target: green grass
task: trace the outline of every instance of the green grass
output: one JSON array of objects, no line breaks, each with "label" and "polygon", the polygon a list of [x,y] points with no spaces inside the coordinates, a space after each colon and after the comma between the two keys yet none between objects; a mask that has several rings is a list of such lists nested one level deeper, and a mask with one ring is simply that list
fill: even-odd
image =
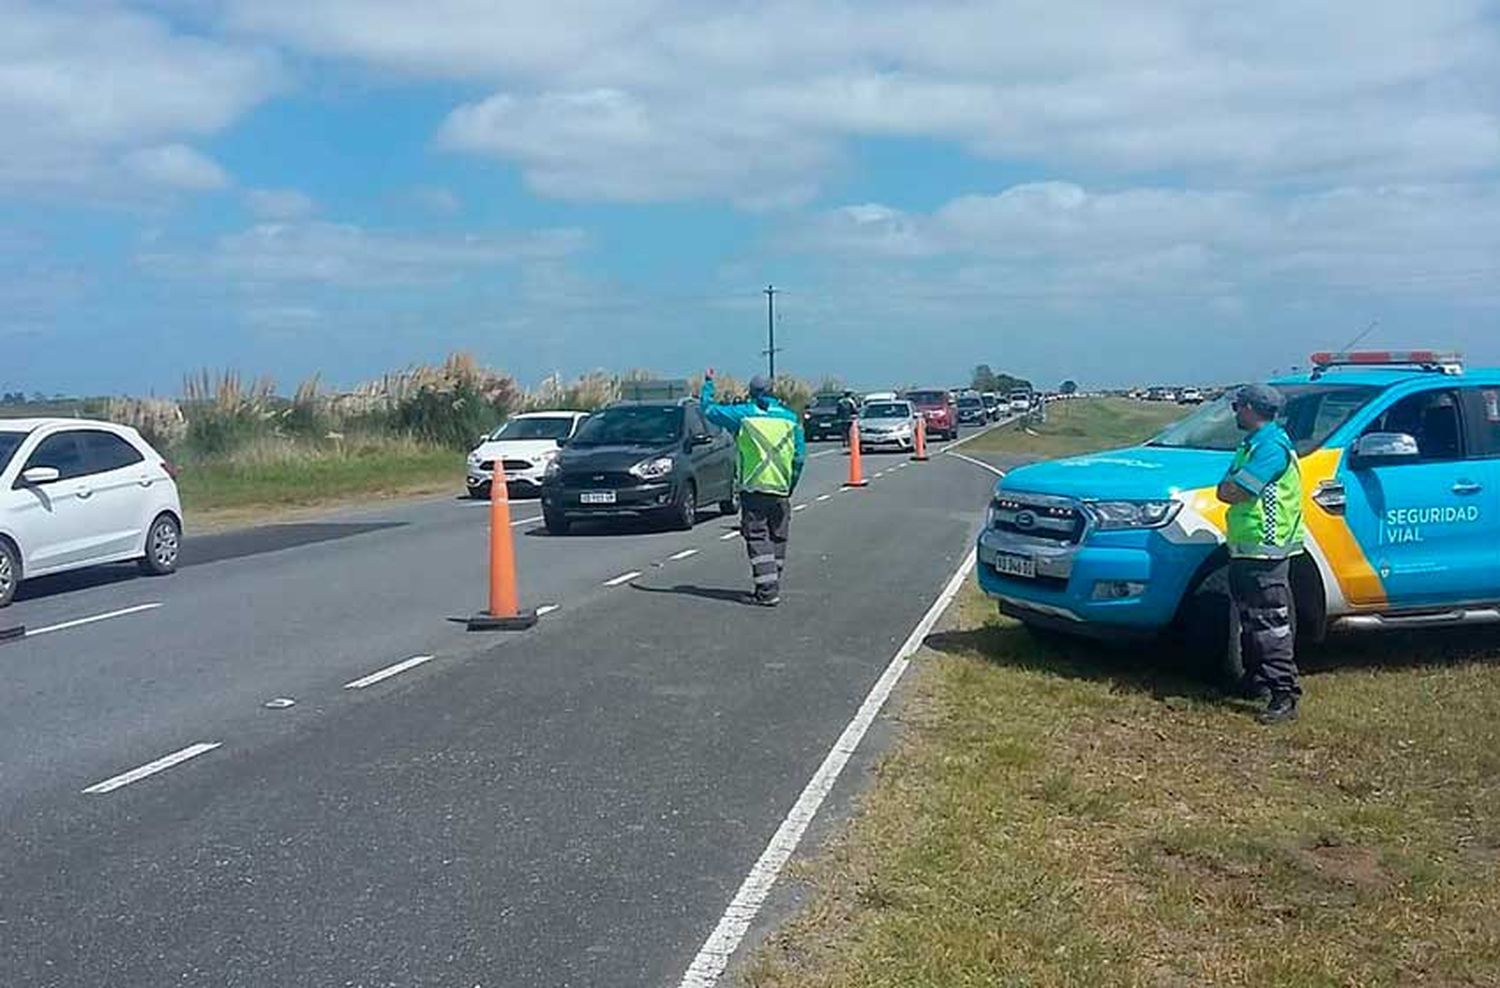
[{"label": "green grass", "polygon": [[[1341,638],[1303,654],[1305,698],[1301,722],[1272,730],[1256,724],[1251,705],[1217,696],[1148,645],[1128,650],[1031,635],[971,588],[916,661],[899,737],[847,829],[795,874],[807,887],[806,908],[765,942],[739,978],[751,988],[961,988],[1079,986],[1329,988],[1419,985],[1500,986],[1500,640],[1489,630]],[[1139,441],[1180,411],[1169,407],[1107,401],[1075,403],[1032,437],[1008,431],[981,439],[996,449],[1047,456]]]},{"label": "green grass", "polygon": [[995,430],[975,440],[971,445],[971,451],[1014,454],[1029,457],[1055,457],[1139,443],[1190,413],[1188,409],[1169,404],[1140,402],[1121,399],[1088,399],[1052,403],[1048,408],[1048,421],[1034,425],[1022,423]]},{"label": "green grass", "polygon": [[413,446],[396,446],[339,454],[308,455],[268,460],[208,461],[183,465],[178,483],[190,527],[218,516],[253,515],[260,511],[320,505],[359,499],[450,490],[456,493],[463,489],[464,455],[447,449]]}]

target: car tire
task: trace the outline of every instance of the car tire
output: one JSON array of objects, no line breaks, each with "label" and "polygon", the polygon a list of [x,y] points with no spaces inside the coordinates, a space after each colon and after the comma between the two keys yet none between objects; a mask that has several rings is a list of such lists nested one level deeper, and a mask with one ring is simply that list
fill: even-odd
[{"label": "car tire", "polygon": [[155,518],[148,529],[144,555],[138,562],[139,567],[145,575],[158,577],[171,575],[177,570],[180,558],[181,538],[181,525],[174,516],[163,512]]},{"label": "car tire", "polygon": [[727,499],[720,502],[719,507],[721,514],[725,516],[737,516],[740,512],[740,500],[738,492],[735,492]]},{"label": "car tire", "polygon": [[1174,631],[1177,644],[1186,669],[1219,684],[1234,688],[1242,681],[1244,674],[1243,660],[1240,653],[1237,620],[1234,615],[1230,596],[1227,566],[1220,566],[1203,578],[1181,606]]},{"label": "car tire", "polygon": [[680,531],[691,531],[696,527],[697,519],[697,486],[695,482],[689,480],[683,487],[678,500],[671,509],[670,521],[672,529]]},{"label": "car tire", "polygon": [[491,486],[487,484],[480,486],[469,488],[467,493],[469,498],[473,500],[489,500],[491,496]]},{"label": "car tire", "polygon": [[543,519],[545,528],[549,535],[556,536],[565,536],[569,534],[571,529],[571,521],[564,515],[551,511],[544,510]]},{"label": "car tire", "polygon": [[0,539],[0,609],[9,606],[13,601],[20,582],[22,569],[19,554],[14,546],[8,540]]}]

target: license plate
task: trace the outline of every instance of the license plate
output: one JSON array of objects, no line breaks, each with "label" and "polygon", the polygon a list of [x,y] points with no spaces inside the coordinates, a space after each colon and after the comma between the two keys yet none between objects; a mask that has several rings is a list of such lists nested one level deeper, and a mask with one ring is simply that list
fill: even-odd
[{"label": "license plate", "polygon": [[1036,575],[1036,561],[1034,557],[1007,553],[997,553],[994,563],[994,567],[998,573],[1009,576],[1030,579],[1034,579]]},{"label": "license plate", "polygon": [[616,503],[616,493],[612,491],[604,491],[602,492],[585,492],[580,495],[580,503],[588,505],[607,505]]}]

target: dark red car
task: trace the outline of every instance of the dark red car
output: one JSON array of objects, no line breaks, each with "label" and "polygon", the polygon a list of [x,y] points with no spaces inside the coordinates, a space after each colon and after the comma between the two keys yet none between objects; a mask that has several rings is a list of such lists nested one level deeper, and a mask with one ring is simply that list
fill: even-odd
[{"label": "dark red car", "polygon": [[905,397],[925,419],[928,433],[933,438],[954,440],[959,437],[959,424],[957,407],[953,394],[947,390],[917,390],[908,392]]}]

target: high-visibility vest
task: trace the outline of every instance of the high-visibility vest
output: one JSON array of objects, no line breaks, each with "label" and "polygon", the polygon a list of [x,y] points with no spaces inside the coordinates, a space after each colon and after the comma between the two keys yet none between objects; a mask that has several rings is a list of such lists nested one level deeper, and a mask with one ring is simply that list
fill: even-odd
[{"label": "high-visibility vest", "polygon": [[[1240,558],[1283,559],[1299,553],[1303,550],[1304,532],[1300,467],[1295,450],[1288,448],[1288,468],[1279,477],[1269,478],[1259,497],[1230,505],[1227,514],[1227,541],[1231,556]],[[1230,470],[1231,475],[1243,468],[1251,457],[1251,445],[1248,439],[1238,449]],[[1272,437],[1262,441],[1277,441]]]},{"label": "high-visibility vest", "polygon": [[755,415],[741,420],[737,438],[740,467],[740,488],[746,492],[771,494],[784,497],[791,495],[795,452],[796,424],[785,418],[768,415]]}]

